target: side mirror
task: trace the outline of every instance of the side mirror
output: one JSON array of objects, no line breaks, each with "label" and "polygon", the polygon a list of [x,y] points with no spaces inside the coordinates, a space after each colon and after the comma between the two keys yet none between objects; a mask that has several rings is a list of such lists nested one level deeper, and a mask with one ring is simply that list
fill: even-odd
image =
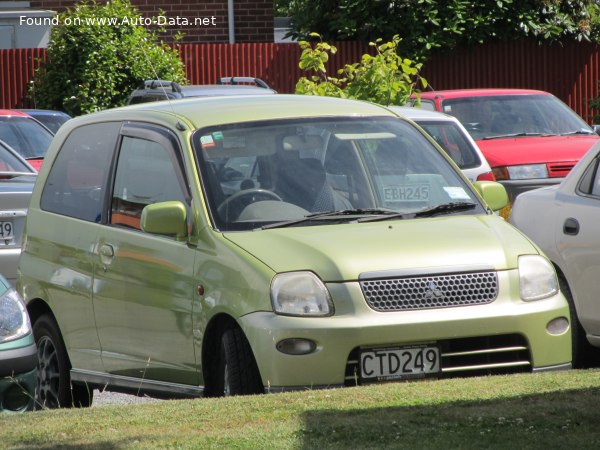
[{"label": "side mirror", "polygon": [[596,134],[600,135],[600,125],[596,124],[594,125],[592,125],[593,130]]},{"label": "side mirror", "polygon": [[184,238],[187,234],[187,211],[185,205],[179,201],[167,201],[148,205],[143,209],[141,217],[141,226],[142,230],[149,233],[176,237],[177,239]]},{"label": "side mirror", "polygon": [[479,193],[488,206],[494,211],[498,211],[506,206],[509,202],[507,193],[505,188],[501,183],[490,181],[476,181],[473,185],[478,193]]}]

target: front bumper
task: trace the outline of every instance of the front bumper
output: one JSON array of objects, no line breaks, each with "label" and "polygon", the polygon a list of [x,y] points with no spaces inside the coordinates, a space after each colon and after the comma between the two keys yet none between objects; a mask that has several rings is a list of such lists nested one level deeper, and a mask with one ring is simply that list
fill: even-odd
[{"label": "front bumper", "polygon": [[[240,322],[254,352],[264,385],[269,391],[348,385],[348,369],[360,348],[413,345],[425,343],[439,343],[443,347],[450,342],[471,340],[480,343],[492,338],[514,337],[522,344],[528,359],[527,372],[554,367],[568,367],[571,362],[571,341],[570,328],[558,335],[551,335],[546,328],[548,323],[557,318],[570,318],[568,307],[562,294],[536,302],[522,302],[517,294],[501,287],[508,286],[509,272],[499,273],[501,290],[497,299],[492,303],[484,305],[399,312],[376,312],[366,306],[358,283],[328,284],[329,289],[336,306],[336,313],[333,317],[313,318],[285,317],[266,312],[253,313],[241,318]],[[275,347],[279,341],[291,338],[309,339],[316,343],[316,351],[306,355],[290,355],[279,352]]]},{"label": "front bumper", "polygon": [[35,343],[30,343],[25,346],[0,351],[0,412],[17,412],[30,411],[34,409],[35,399],[35,391],[37,383],[37,349]]}]

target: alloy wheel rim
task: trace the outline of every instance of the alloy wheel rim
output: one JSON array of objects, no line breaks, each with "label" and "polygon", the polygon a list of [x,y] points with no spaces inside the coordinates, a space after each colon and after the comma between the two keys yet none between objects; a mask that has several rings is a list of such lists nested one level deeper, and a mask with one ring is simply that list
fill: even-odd
[{"label": "alloy wheel rim", "polygon": [[57,408],[60,406],[58,398],[59,394],[59,387],[60,377],[57,352],[53,342],[49,337],[43,336],[38,343],[38,368],[37,397],[39,406],[43,408]]}]

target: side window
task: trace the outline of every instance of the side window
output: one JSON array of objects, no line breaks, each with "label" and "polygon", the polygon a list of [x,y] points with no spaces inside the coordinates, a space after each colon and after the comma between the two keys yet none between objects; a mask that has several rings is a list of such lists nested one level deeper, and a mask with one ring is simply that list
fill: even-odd
[{"label": "side window", "polygon": [[135,137],[125,136],[122,142],[117,164],[113,194],[112,195],[110,223],[139,230],[142,211],[146,205],[166,201],[177,200],[187,205],[186,196],[182,189],[180,181],[180,172],[173,156],[173,150],[157,142]]},{"label": "side window", "polygon": [[121,126],[120,122],[109,122],[82,126],[72,131],[63,144],[50,170],[41,198],[41,209],[48,211],[92,222],[100,222],[102,218],[102,205],[106,184],[107,175]]},{"label": "side window", "polygon": [[599,171],[600,156],[597,156],[588,167],[585,172],[579,184],[578,189],[582,194],[600,197],[600,169]]}]

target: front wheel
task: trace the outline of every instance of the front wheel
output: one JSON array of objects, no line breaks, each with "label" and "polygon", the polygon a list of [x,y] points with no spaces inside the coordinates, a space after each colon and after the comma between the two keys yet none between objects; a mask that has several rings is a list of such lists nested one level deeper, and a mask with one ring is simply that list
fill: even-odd
[{"label": "front wheel", "polygon": [[38,408],[81,407],[87,407],[91,405],[93,396],[93,390],[87,386],[81,385],[71,385],[70,376],[70,367],[65,347],[56,323],[50,315],[43,315],[33,324],[33,331],[38,350],[38,381],[36,391],[36,403]]},{"label": "front wheel", "polygon": [[224,331],[221,340],[219,360],[217,366],[217,377],[215,377],[215,394],[219,396],[249,395],[264,393],[264,389],[258,369],[249,343],[241,329],[234,327]]}]

